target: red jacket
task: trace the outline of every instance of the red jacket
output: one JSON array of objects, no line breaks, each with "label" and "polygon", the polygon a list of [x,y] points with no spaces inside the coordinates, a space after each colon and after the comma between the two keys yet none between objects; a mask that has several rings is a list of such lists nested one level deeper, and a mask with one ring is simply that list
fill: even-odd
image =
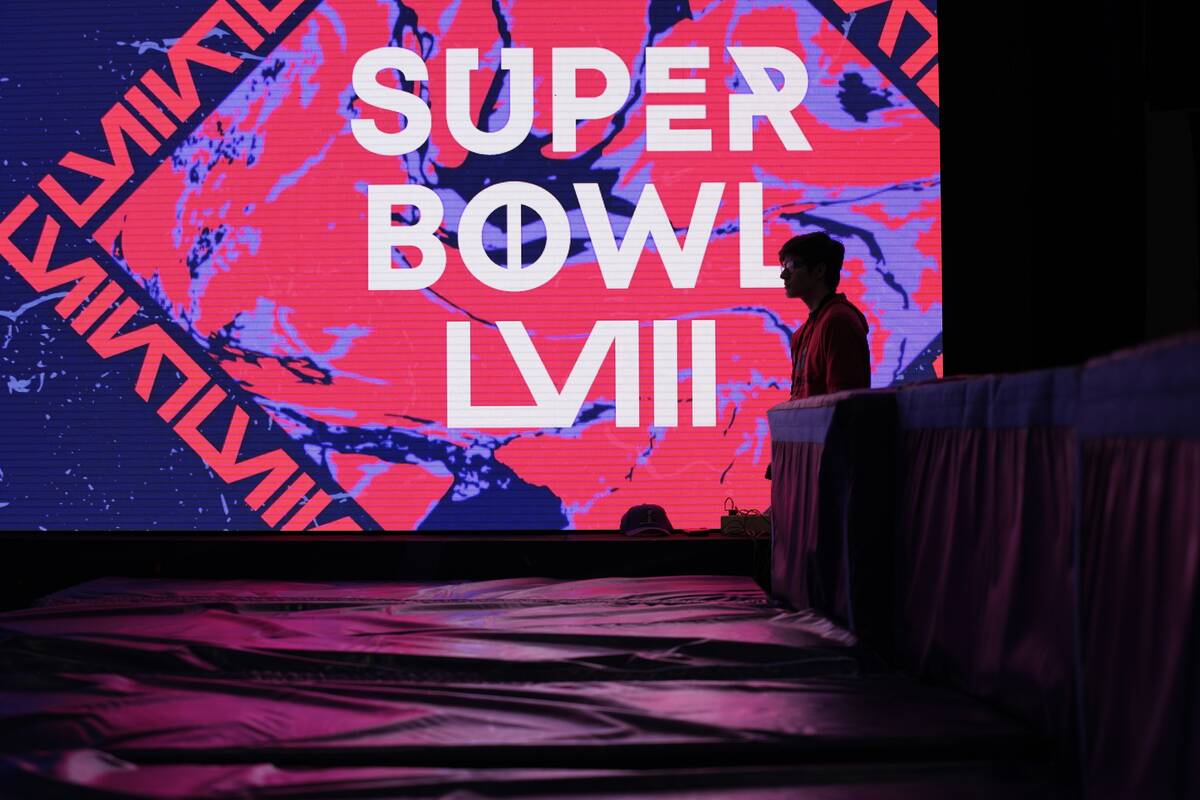
[{"label": "red jacket", "polygon": [[870,353],[867,341],[868,326],[864,315],[842,294],[834,294],[825,299],[791,338],[791,349],[793,364],[791,398],[798,399],[852,389],[869,388],[871,374]]}]

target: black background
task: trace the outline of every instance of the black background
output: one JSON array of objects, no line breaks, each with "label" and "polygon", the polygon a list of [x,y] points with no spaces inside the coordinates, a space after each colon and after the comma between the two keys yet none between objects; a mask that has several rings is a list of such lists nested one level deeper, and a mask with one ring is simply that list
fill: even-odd
[{"label": "black background", "polygon": [[1200,99],[1192,41],[1197,13],[1176,7],[1104,0],[1088,4],[1016,3],[944,3],[939,10],[943,163],[944,299],[945,365],[947,374],[1013,371],[1065,365],[1199,326],[1200,269],[1197,262],[1195,130]]}]

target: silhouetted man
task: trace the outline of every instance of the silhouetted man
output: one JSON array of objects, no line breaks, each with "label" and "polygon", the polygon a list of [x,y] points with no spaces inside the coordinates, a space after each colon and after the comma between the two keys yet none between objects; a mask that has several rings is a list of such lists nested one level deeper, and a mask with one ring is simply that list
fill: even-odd
[{"label": "silhouetted man", "polygon": [[824,233],[812,233],[791,238],[780,250],[779,255],[787,297],[801,299],[809,309],[808,319],[791,337],[791,352],[793,361],[791,398],[796,399],[853,389],[868,388],[871,382],[870,353],[867,341],[868,326],[865,317],[843,294],[837,293],[845,247]]}]

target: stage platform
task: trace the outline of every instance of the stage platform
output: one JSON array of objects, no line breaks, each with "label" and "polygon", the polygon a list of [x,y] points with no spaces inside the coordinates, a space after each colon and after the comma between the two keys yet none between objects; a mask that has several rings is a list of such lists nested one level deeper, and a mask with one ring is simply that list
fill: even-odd
[{"label": "stage platform", "polygon": [[696,574],[757,576],[765,590],[769,572],[770,543],[706,531],[658,537],[630,537],[617,532],[504,532],[273,534],[224,533],[216,534],[64,532],[0,533],[0,544],[6,557],[0,563],[0,610],[25,607],[40,597],[100,576],[209,578],[214,576],[242,579],[424,581],[484,580],[536,575],[559,579]]}]

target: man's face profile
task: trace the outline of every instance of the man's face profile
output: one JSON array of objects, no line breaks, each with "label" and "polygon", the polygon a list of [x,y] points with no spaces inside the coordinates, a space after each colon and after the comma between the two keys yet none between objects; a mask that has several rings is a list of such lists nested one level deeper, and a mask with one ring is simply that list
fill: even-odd
[{"label": "man's face profile", "polygon": [[781,278],[785,283],[786,296],[790,298],[802,297],[811,292],[823,279],[823,265],[810,266],[801,259],[786,255],[781,261]]}]

